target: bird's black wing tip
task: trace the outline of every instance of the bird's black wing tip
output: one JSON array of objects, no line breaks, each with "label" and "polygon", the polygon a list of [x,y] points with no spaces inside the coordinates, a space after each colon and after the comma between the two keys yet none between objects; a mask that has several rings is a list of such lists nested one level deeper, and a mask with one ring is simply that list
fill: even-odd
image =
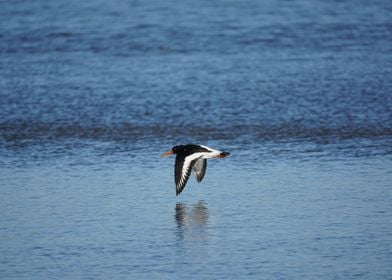
[{"label": "bird's black wing tip", "polygon": [[178,188],[176,185],[176,196],[180,195],[184,188],[184,187],[179,186]]}]

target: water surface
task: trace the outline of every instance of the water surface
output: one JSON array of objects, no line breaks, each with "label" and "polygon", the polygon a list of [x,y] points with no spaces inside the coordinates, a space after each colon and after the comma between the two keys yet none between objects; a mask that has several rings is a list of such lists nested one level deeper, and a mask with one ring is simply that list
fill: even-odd
[{"label": "water surface", "polygon": [[[0,201],[0,278],[9,279],[177,279],[389,279],[392,274],[391,222],[392,142],[392,26],[390,1],[272,1],[201,1],[194,3],[179,1],[94,1],[87,2],[3,1],[0,7]],[[159,159],[160,154],[178,143],[197,143],[232,152],[229,158],[210,161],[205,179],[199,185],[192,177],[181,196],[176,197],[173,180],[173,158]]]}]

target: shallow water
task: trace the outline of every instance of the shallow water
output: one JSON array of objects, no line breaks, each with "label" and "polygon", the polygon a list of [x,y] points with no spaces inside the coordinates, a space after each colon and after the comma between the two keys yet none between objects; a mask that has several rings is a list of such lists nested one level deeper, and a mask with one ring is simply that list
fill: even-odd
[{"label": "shallow water", "polygon": [[[392,247],[391,205],[392,159],[392,27],[390,1],[331,1],[277,1],[266,3],[258,1],[201,1],[197,4],[174,1],[125,2],[96,0],[83,4],[73,1],[57,3],[14,1],[0,3],[0,133],[0,279],[84,278],[99,279],[174,279],[179,278],[202,279],[387,279],[391,277]],[[160,154],[178,143],[197,143],[232,152],[229,158],[209,161],[207,173],[201,185],[192,177],[182,194],[176,198],[173,180],[173,158],[159,159]]]},{"label": "shallow water", "polygon": [[35,166],[0,169],[2,178],[2,275],[6,278],[148,278],[171,279],[176,276],[197,279],[201,276],[208,278],[319,278],[323,279],[340,278],[387,279],[392,272],[389,265],[391,258],[391,183],[390,159],[375,158],[340,161],[299,161],[295,159],[266,162],[262,159],[254,160],[252,167],[241,166],[240,156],[210,162],[205,180],[199,185],[192,177],[181,197],[175,197],[172,179],[172,161],[155,161],[140,153],[134,157],[118,156],[113,162],[106,158],[87,164],[76,164],[67,159],[53,160]]}]

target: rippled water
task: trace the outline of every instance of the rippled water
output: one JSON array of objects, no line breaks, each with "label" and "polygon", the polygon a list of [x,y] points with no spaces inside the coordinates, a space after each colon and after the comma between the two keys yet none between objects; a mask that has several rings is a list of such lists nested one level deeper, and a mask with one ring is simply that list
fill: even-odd
[{"label": "rippled water", "polygon": [[[194,279],[300,279],[389,279],[392,274],[391,184],[392,180],[392,26],[390,1],[233,1],[200,1],[193,3],[181,1],[93,1],[86,2],[2,1],[0,5],[0,189],[0,279],[58,278],[173,279],[184,277]],[[173,158],[160,160],[158,155],[176,144],[194,142],[230,151],[233,156],[219,160],[211,160],[204,181],[199,185],[192,177],[181,196],[176,197],[173,182]]]}]

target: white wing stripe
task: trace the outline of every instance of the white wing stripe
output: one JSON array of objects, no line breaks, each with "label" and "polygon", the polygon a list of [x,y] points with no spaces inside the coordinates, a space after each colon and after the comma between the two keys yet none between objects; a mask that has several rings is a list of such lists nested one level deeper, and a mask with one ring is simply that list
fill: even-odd
[{"label": "white wing stripe", "polygon": [[186,175],[188,169],[190,169],[191,164],[193,160],[200,158],[207,153],[201,152],[199,153],[195,153],[190,155],[185,158],[184,163],[182,168],[182,172],[181,181],[183,181],[185,179]]},{"label": "white wing stripe", "polygon": [[179,186],[183,185],[186,179],[187,175],[187,173],[191,171],[191,165],[192,161],[199,159],[206,159],[214,157],[220,155],[221,151],[216,150],[200,145],[201,146],[209,150],[209,152],[197,152],[185,157],[183,164],[181,173],[181,177],[179,181]]},{"label": "white wing stripe", "polygon": [[182,185],[186,179],[187,175],[187,173],[191,171],[191,169],[190,171],[192,161],[203,157],[204,156],[208,155],[211,153],[202,152],[198,152],[190,155],[185,158],[182,169],[180,183],[179,185]]}]

